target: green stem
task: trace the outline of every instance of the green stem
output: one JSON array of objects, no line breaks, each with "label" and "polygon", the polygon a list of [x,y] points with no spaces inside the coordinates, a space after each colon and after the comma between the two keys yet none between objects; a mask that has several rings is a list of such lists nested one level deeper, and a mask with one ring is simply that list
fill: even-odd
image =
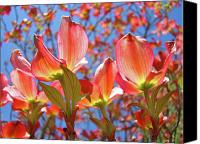
[{"label": "green stem", "polygon": [[65,132],[66,134],[66,138],[69,140],[75,140],[76,136],[76,133],[74,129],[74,121],[73,121],[69,118],[65,117],[65,121],[66,125],[67,129],[66,127],[66,132]]},{"label": "green stem", "polygon": [[67,111],[66,109],[67,115],[69,118],[71,115],[71,109],[70,102],[70,98],[67,93],[68,93],[66,88],[65,87],[65,81],[64,83],[62,76],[59,80],[60,83],[64,92],[64,93],[66,100],[66,107]]},{"label": "green stem", "polygon": [[152,131],[151,138],[151,142],[156,142],[157,138],[159,134],[158,123],[159,123],[159,119],[157,119],[151,118],[153,130]]},{"label": "green stem", "polygon": [[159,127],[158,129],[159,121],[159,117],[158,119],[155,115],[155,101],[153,99],[156,97],[151,98],[153,97],[149,97],[148,90],[149,89],[144,89],[144,95],[147,103],[148,109],[148,113],[150,114],[152,126],[152,130],[150,131],[151,135],[151,142],[156,142],[159,132]]},{"label": "green stem", "polygon": [[105,119],[109,120],[106,112],[104,106],[101,105],[100,108],[102,114],[104,118]]},{"label": "green stem", "polygon": [[115,141],[115,127],[109,119],[105,110],[105,108],[102,104],[99,108],[100,108],[102,114],[104,119],[107,121],[108,127],[108,131],[112,130],[110,131],[112,132],[108,132],[110,133],[106,135],[106,136],[109,142],[110,141]]}]

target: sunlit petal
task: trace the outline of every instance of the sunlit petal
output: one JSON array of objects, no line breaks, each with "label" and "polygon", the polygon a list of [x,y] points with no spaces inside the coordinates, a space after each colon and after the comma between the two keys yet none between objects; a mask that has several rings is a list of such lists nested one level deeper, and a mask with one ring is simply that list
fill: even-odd
[{"label": "sunlit petal", "polygon": [[76,64],[73,70],[73,72],[77,72],[82,66],[88,63],[88,62],[85,57],[83,59]]},{"label": "sunlit petal", "polygon": [[6,91],[2,90],[8,85],[8,80],[6,76],[2,73],[0,73],[0,107],[5,105],[6,104],[10,101],[12,101]]},{"label": "sunlit petal", "polygon": [[35,35],[34,38],[35,45],[38,50],[36,54],[33,59],[32,63],[31,64],[32,74],[33,72],[34,76],[40,80],[46,81],[50,81],[54,80],[57,75],[62,74],[62,68],[61,70],[60,65],[62,62],[60,61],[50,53],[50,52],[45,46],[43,42],[43,40],[41,36],[39,36]]},{"label": "sunlit petal", "polygon": [[37,95],[37,90],[36,83],[34,78],[31,74],[26,72],[19,69],[16,69],[11,72],[11,80],[16,88],[20,91],[22,95],[28,99],[35,99],[35,98]]},{"label": "sunlit petal", "polygon": [[25,138],[27,134],[26,128],[21,122],[17,121],[11,121],[13,122],[9,122],[2,125],[1,129],[2,137],[5,138]]},{"label": "sunlit petal", "polygon": [[124,91],[125,93],[130,94],[136,94],[141,92],[142,91],[138,90],[138,88],[136,84],[132,82],[127,80],[124,76],[120,76],[122,75],[118,73],[117,72],[116,81],[119,85]]},{"label": "sunlit petal", "polygon": [[63,59],[66,61],[68,69],[73,70],[78,63],[83,59],[86,53],[88,46],[88,39],[86,34],[83,28],[78,24],[74,22],[72,22],[70,17],[64,16],[62,19],[60,27],[58,34],[57,40],[58,44],[58,55],[59,59]]},{"label": "sunlit petal", "polygon": [[162,83],[164,79],[169,65],[172,60],[173,55],[176,51],[176,45],[174,42],[172,46],[172,42],[170,42],[171,49],[170,47],[169,49],[171,50],[169,54],[165,60],[163,66],[161,70],[157,72],[151,72],[147,78],[147,79],[146,81],[152,84],[157,85],[161,84]]},{"label": "sunlit petal", "polygon": [[18,68],[27,72],[31,72],[31,65],[22,55],[19,49],[15,49],[14,51],[13,49],[10,59],[11,63],[14,68]]},{"label": "sunlit petal", "polygon": [[116,47],[115,52],[116,50],[116,59],[117,65],[119,72],[129,79],[133,82],[139,85],[145,82],[146,78],[150,72],[151,71],[154,58],[152,48],[151,50],[148,46],[148,44],[145,40],[135,36],[129,33],[120,39],[117,44]]},{"label": "sunlit petal", "polygon": [[109,97],[109,103],[119,96],[123,94],[123,90],[122,89],[118,87],[114,87],[111,92],[111,95]]},{"label": "sunlit petal", "polygon": [[107,100],[111,93],[112,89],[113,88],[116,75],[117,71],[115,63],[111,58],[107,58],[102,64],[100,64],[95,73],[94,79],[94,83],[98,85],[101,93],[102,94],[104,99]]}]

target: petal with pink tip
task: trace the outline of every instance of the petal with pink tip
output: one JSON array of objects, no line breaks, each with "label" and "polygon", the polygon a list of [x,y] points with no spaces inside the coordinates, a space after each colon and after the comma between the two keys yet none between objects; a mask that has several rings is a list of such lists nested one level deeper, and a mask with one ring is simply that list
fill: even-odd
[{"label": "petal with pink tip", "polygon": [[120,39],[117,44],[115,49],[116,55],[116,61],[119,72],[136,84],[139,85],[143,84],[145,82],[146,78],[150,72],[151,71],[154,58],[152,48],[151,50],[149,46],[148,48],[148,44],[145,40],[133,35],[129,33]]},{"label": "petal with pink tip", "polygon": [[11,72],[11,80],[16,88],[17,88],[26,99],[35,99],[37,95],[37,90],[36,83],[34,78],[31,74],[26,72],[19,69],[16,69]]},{"label": "petal with pink tip", "polygon": [[45,46],[43,42],[43,40],[41,36],[39,36],[35,35],[34,38],[35,45],[38,50],[32,61],[31,66],[32,72],[37,79],[45,81],[51,81],[55,79],[57,75],[64,73],[60,67],[60,66],[62,62],[60,61],[50,53],[50,52]]},{"label": "petal with pink tip", "polygon": [[60,27],[58,34],[57,40],[58,44],[58,55],[59,59],[63,59],[66,61],[68,69],[73,70],[78,63],[83,59],[86,54],[86,53],[88,46],[88,39],[84,29],[78,24],[74,22],[72,22],[70,17],[63,16],[62,19]]},{"label": "petal with pink tip", "polygon": [[116,75],[117,71],[115,62],[110,58],[108,58],[101,64],[100,64],[95,73],[94,79],[94,83],[98,85],[101,93],[103,96],[104,100],[108,100],[109,97],[111,93],[112,89],[113,88]]},{"label": "petal with pink tip", "polygon": [[18,68],[27,72],[31,72],[31,65],[22,55],[19,49],[15,49],[14,51],[13,49],[10,59],[11,63],[14,68]]}]

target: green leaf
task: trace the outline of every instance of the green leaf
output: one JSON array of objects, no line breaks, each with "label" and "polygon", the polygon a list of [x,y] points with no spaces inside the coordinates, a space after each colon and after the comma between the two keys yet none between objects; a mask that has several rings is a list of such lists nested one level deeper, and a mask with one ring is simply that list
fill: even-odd
[{"label": "green leaf", "polygon": [[170,92],[164,96],[162,97],[158,100],[157,99],[156,108],[156,115],[159,116],[159,115],[163,110],[164,108],[167,104],[171,96],[174,92],[175,91],[172,91]]},{"label": "green leaf", "polygon": [[64,98],[57,89],[53,87],[40,82],[41,83],[39,83],[46,95],[50,101],[61,109],[66,113],[65,99]]},{"label": "green leaf", "polygon": [[150,115],[154,117],[155,115],[155,111],[154,113],[155,109],[155,105],[153,103],[152,99],[149,94],[149,90],[148,89],[144,89],[144,93],[145,99],[147,103],[147,110],[150,114]]},{"label": "green leaf", "polygon": [[156,113],[156,98],[160,90],[165,84],[164,83],[154,88],[152,91],[151,98],[150,96],[148,103],[149,101],[149,107],[148,111],[150,112],[151,116],[156,117],[155,113],[156,115],[155,111]]},{"label": "green leaf", "polygon": [[[66,98],[67,108],[68,110],[69,108],[71,112],[77,102],[84,96],[80,94],[81,90],[81,86],[80,83],[75,74],[68,69],[64,67],[62,67],[64,72],[62,78],[61,76],[59,80],[61,84]],[[70,105],[70,101],[72,98],[72,108]]]}]

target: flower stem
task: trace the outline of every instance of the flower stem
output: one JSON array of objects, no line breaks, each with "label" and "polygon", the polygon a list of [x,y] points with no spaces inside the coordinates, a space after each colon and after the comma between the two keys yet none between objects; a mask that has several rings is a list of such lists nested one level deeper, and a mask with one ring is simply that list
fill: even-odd
[{"label": "flower stem", "polygon": [[108,140],[109,141],[116,141],[115,138],[115,127],[109,119],[105,110],[105,107],[101,105],[100,108],[102,114],[105,121],[106,121],[108,128],[108,133],[107,131],[106,136]]}]

